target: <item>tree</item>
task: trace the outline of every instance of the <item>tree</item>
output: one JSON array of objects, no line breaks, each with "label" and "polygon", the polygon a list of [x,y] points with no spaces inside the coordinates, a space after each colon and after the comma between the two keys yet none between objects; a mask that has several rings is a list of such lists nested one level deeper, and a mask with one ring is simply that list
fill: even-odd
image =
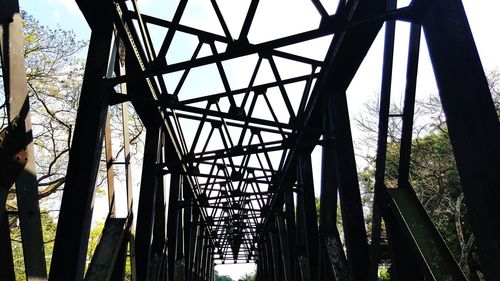
[{"label": "tree", "polygon": [[224,275],[219,275],[217,271],[215,271],[215,281],[234,281],[230,276]]},{"label": "tree", "polygon": [[[479,263],[475,255],[474,238],[466,219],[466,207],[463,201],[463,196],[458,172],[446,125],[446,121],[438,97],[432,97],[424,101],[417,101],[414,119],[414,124],[411,159],[409,175],[410,181],[418,197],[444,239],[466,276],[472,280],[480,280],[481,276]],[[391,118],[389,124],[385,182],[388,188],[397,187],[400,143],[399,134],[402,124],[400,118]],[[376,142],[378,115],[378,105],[372,102],[366,105],[366,116],[357,118],[358,127],[365,132],[366,136],[361,144],[373,148]],[[371,204],[373,192],[375,167],[375,156],[370,153],[364,156],[367,165],[360,174],[361,186],[364,192],[363,198],[365,202]],[[494,102],[500,117],[500,75],[493,71],[489,76],[490,88]],[[394,113],[401,114],[402,108],[396,105],[390,105]],[[367,226],[371,220],[371,213],[367,213]]]},{"label": "tree", "polygon": [[[450,249],[464,271],[468,271],[467,261],[471,248],[474,239],[465,218],[466,214],[459,178],[448,134],[444,132],[438,132],[414,140],[412,144],[412,157],[410,165],[410,182],[420,200]],[[399,143],[391,142],[388,146],[386,166],[386,185],[390,188],[397,187],[399,151]],[[374,169],[369,169],[362,173],[363,178],[369,177],[373,179]],[[373,186],[365,188],[372,190]]]},{"label": "tree", "polygon": [[[28,91],[31,102],[31,108],[36,159],[38,174],[39,198],[44,199],[55,192],[62,184],[64,180],[64,158],[67,154],[71,137],[72,124],[70,120],[71,115],[75,110],[81,70],[81,63],[75,55],[87,44],[82,41],[78,41],[73,33],[59,29],[50,29],[41,25],[33,17],[22,11],[23,24],[22,29],[24,40],[24,56],[25,60]],[[24,263],[20,233],[17,215],[10,215],[9,219],[16,274],[18,280],[24,280]],[[53,218],[54,213],[51,206],[47,206],[46,210],[42,211],[41,216],[43,237],[48,266],[51,257],[56,225]],[[10,191],[5,207],[14,214],[17,209],[17,203],[14,186]],[[5,98],[1,105],[0,117],[2,121],[0,125],[0,130],[8,125]],[[0,84],[1,97],[5,97],[3,90],[3,84]]]},{"label": "tree", "polygon": [[247,273],[240,278],[241,281],[255,281],[256,279],[256,272],[251,272],[253,273]]},{"label": "tree", "polygon": [[[60,203],[60,192],[64,187],[64,183],[68,158],[76,116],[84,68],[84,62],[81,58],[87,45],[86,41],[78,40],[74,32],[64,30],[60,28],[50,28],[41,24],[30,15],[22,10],[21,15],[23,20],[24,54],[32,123],[40,204],[44,210],[41,217],[47,265],[50,265],[53,243],[55,237],[56,219]],[[17,278],[24,278],[24,265],[18,220],[17,215],[10,215],[9,219]],[[131,126],[129,128],[133,149],[140,150],[143,127],[132,108],[129,112]],[[0,131],[8,125],[5,96],[3,90],[3,80],[0,78]],[[112,129],[115,135],[121,134],[121,112],[119,107],[114,107],[110,110]],[[17,210],[17,203],[14,186],[10,191],[6,205],[7,209],[13,213]],[[93,252],[92,247],[99,239],[102,228],[95,229],[91,232],[89,253]],[[98,185],[102,187],[105,177],[105,165],[101,165]],[[123,143],[118,141],[119,149],[113,152],[117,155],[123,150]]]},{"label": "tree", "polygon": [[[52,194],[63,186],[65,177],[69,151],[71,144],[73,130],[75,123],[84,68],[84,62],[81,57],[87,46],[87,41],[78,40],[73,31],[67,31],[60,28],[52,29],[42,25],[29,14],[22,12],[24,22],[23,27],[27,81],[32,115],[38,178],[40,190],[40,198],[44,198]],[[131,143],[136,146],[139,142],[143,129],[142,125],[131,110],[130,127]],[[121,124],[119,107],[112,107],[110,111],[112,122],[112,131],[122,131],[118,124]],[[100,178],[100,184],[105,177],[102,172]],[[121,147],[116,153],[121,152]]]},{"label": "tree", "polygon": [[[19,222],[16,216],[9,220],[9,224],[11,231],[11,238],[12,250],[14,262],[14,268],[16,276],[16,280],[21,281],[26,280],[24,265],[23,252],[22,246],[21,235],[19,226]],[[55,233],[56,231],[56,224],[52,218],[47,211],[43,210],[42,209],[41,216],[43,234],[44,248],[46,256],[51,256],[53,247]],[[50,258],[47,262],[47,271],[50,266]]]}]

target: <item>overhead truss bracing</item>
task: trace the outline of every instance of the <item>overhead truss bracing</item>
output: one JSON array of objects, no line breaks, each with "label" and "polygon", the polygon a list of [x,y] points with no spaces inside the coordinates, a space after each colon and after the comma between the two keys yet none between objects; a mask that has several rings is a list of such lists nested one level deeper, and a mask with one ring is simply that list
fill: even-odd
[{"label": "overhead truss bracing", "polygon": [[[408,180],[420,39],[423,30],[434,69],[473,230],[477,241],[479,257],[488,280],[499,280],[500,246],[500,222],[487,219],[499,213],[500,159],[500,126],[461,2],[457,0],[439,1],[414,0],[406,7],[397,8],[395,0],[359,0],[339,1],[335,11],[330,11],[318,0],[305,1],[316,13],[317,25],[312,28],[263,39],[252,32],[262,13],[263,1],[247,1],[242,19],[235,26],[219,1],[205,1],[213,19],[207,26],[194,26],[183,21],[195,1],[181,0],[162,16],[143,14],[137,1],[76,1],[92,31],[49,276],[49,280],[124,280],[126,259],[130,262],[132,280],[213,280],[215,263],[255,262],[257,266],[257,280],[376,280],[381,253],[383,220],[391,249],[392,273],[395,280],[465,280],[463,273],[416,196]],[[346,92],[377,35],[384,26],[385,34],[375,181],[375,191],[371,237],[367,236],[356,166]],[[385,185],[385,170],[392,72],[396,20],[411,23],[401,138],[398,187],[389,189]],[[98,246],[89,265],[86,259],[97,171],[103,143],[107,162],[110,211]],[[133,198],[128,127],[128,105],[133,106],[146,129],[139,197]],[[121,105],[125,162],[119,163],[113,160],[108,109],[116,105]],[[117,216],[113,166],[125,165],[127,216]],[[2,15],[2,65],[12,79],[15,67],[8,64],[15,58],[5,46],[19,38],[4,29],[13,24],[8,15]],[[315,199],[312,152],[316,147],[321,149],[321,209],[318,217]],[[26,264],[41,279],[46,279],[45,266],[36,253],[26,251]],[[298,43],[310,48],[321,46],[320,41],[327,41],[319,55],[293,51]],[[38,230],[22,225],[30,242],[36,250]],[[337,228],[337,204],[342,216],[343,239]],[[274,12],[274,21],[280,21],[280,13],[287,13],[286,7]],[[40,219],[37,209],[31,220]],[[10,79],[5,85],[18,85]],[[134,211],[134,198],[139,208]]]}]

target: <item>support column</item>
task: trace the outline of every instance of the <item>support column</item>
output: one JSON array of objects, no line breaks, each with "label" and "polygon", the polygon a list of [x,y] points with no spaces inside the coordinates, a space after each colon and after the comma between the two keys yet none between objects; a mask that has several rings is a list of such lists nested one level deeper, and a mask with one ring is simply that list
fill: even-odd
[{"label": "support column", "polygon": [[357,172],[347,102],[345,92],[338,92],[327,97],[327,102],[329,117],[328,127],[333,133],[335,140],[335,145],[333,149],[334,158],[333,159],[340,199],[340,203],[345,241],[349,268],[353,275],[353,280],[358,281],[367,280],[368,276],[368,267],[369,261],[367,239]]},{"label": "support column", "polygon": [[10,235],[8,219],[8,215],[4,212],[1,218],[0,216],[0,264],[3,266],[0,266],[0,276],[2,276],[3,280],[8,281],[14,281],[16,280],[15,276],[13,259],[11,242]]},{"label": "support column", "polygon": [[345,281],[352,280],[352,274],[348,267],[343,247],[337,227],[337,181],[334,166],[334,151],[330,146],[334,145],[333,138],[324,137],[328,141],[327,145],[323,147],[322,162],[322,167],[320,209],[320,229],[321,249],[325,253],[321,256],[326,258],[322,264],[326,267],[321,273],[328,276],[335,276],[335,281]]},{"label": "support column", "polygon": [[429,11],[422,17],[422,24],[435,74],[441,100],[446,117],[451,142],[455,156],[467,208],[468,217],[477,242],[477,251],[488,280],[500,280],[500,272],[498,268],[500,261],[500,220],[494,218],[500,214],[500,148],[498,144],[500,139],[500,126],[488,85],[465,13],[462,2],[458,0],[436,1],[419,0],[415,4],[426,4],[430,6]]},{"label": "support column", "polygon": [[[9,124],[11,125],[18,119],[19,139],[15,140],[20,151],[16,151],[17,155],[23,154],[25,167],[16,178],[12,178],[16,184],[16,193],[22,241],[26,277],[27,281],[36,280],[47,280],[47,275],[39,206],[38,201],[38,184],[36,176],[36,166],[34,152],[33,136],[29,106],[23,48],[22,21],[17,0],[8,0],[2,2],[2,11],[0,11],[0,55],[2,60],[5,94]],[[9,186],[0,187],[0,217],[3,217],[4,208],[11,181],[9,181]],[[1,167],[5,174],[1,177],[16,177],[10,167]]]},{"label": "support column", "polygon": [[299,260],[299,266],[301,270],[302,277],[304,281],[314,280],[315,281],[319,280],[319,255],[318,251],[319,247],[318,240],[318,229],[316,209],[315,203],[314,188],[311,160],[310,155],[302,155],[300,158],[298,168],[298,186],[299,188],[297,198],[297,253]]},{"label": "support column", "polygon": [[[372,212],[372,226],[369,273],[368,280],[373,281],[378,280],[378,273],[380,254],[382,212],[385,211],[387,205],[384,191],[385,187],[385,178],[388,126],[389,122],[390,102],[394,51],[395,29],[395,21],[387,21],[385,27],[384,47],[380,95],[378,123],[377,149],[376,153],[374,193]],[[396,0],[389,0],[387,3],[387,10],[396,8]]]},{"label": "support column", "polygon": [[293,191],[289,190],[284,193],[285,210],[284,214],[285,214],[286,229],[287,231],[289,247],[290,269],[291,280],[298,280],[298,263],[296,245],[295,241],[296,237],[295,207],[293,195]]},{"label": "support column", "polygon": [[187,185],[183,185],[183,209],[182,224],[183,222],[182,232],[184,243],[184,247],[183,252],[184,250],[183,261],[183,271],[185,281],[189,280],[191,268],[190,267],[192,255],[191,235],[192,231],[191,226],[192,226],[191,222],[193,217],[193,208],[190,203],[191,197],[189,193],[190,191]]},{"label": "support column", "polygon": [[278,230],[276,224],[275,218],[271,217],[269,221],[270,225],[269,233],[268,234],[270,246],[270,249],[272,253],[272,260],[274,267],[274,271],[275,279],[278,280],[285,280],[283,269],[282,254],[282,252],[280,248],[280,244],[278,240],[278,234],[277,236]]},{"label": "support column", "polygon": [[51,266],[50,281],[83,280],[92,212],[96,178],[102,149],[104,125],[108,108],[108,94],[104,79],[106,72],[109,53],[111,45],[112,31],[111,21],[104,21],[99,29],[92,31],[77,117],[71,149],[69,155],[69,160],[65,185],[60,212]]},{"label": "support column", "polygon": [[278,234],[281,257],[281,262],[283,265],[283,280],[288,281],[293,280],[291,272],[290,258],[289,247],[289,243],[284,220],[282,216],[278,216],[274,219],[276,220],[276,225]]},{"label": "support column", "polygon": [[[127,212],[131,221],[125,238],[122,242],[122,244],[112,277],[112,280],[123,280],[125,273],[125,269],[127,257],[127,253],[129,253],[131,281],[137,281],[136,273],[135,252],[135,215],[132,211],[133,202],[132,181],[132,173],[130,159],[130,148],[129,123],[128,102],[121,103],[121,112],[123,139],[123,148],[124,164],[126,185],[127,203]],[[115,71],[120,75],[126,75],[125,63],[121,60],[115,60]],[[115,48],[119,51],[125,51],[123,43],[118,36],[115,40]],[[127,85],[123,82],[120,86],[120,93],[126,95],[127,93]]]},{"label": "support column", "polygon": [[153,227],[155,216],[155,205],[158,186],[158,173],[156,169],[160,159],[161,144],[160,129],[157,127],[147,128],[142,175],[137,219],[136,236],[136,254],[137,276],[137,280],[149,280],[151,276],[151,259],[153,235]]},{"label": "support column", "polygon": [[155,201],[154,222],[152,235],[151,256],[151,266],[150,264],[151,271],[150,275],[152,280],[157,280],[161,274],[162,270],[163,262],[166,256],[166,213],[165,190],[162,174],[157,177],[157,187]]}]

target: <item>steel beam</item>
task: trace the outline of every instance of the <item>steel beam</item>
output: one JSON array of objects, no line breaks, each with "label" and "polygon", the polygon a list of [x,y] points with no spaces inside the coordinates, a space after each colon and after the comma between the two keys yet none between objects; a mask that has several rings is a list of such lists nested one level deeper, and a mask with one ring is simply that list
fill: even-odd
[{"label": "steel beam", "polygon": [[497,267],[500,262],[500,220],[489,220],[500,213],[500,162],[500,148],[497,143],[500,138],[500,126],[486,78],[465,13],[463,5],[460,0],[434,1],[419,0],[416,4],[430,6],[421,20],[442,103],[446,118],[451,142],[455,156],[466,203],[468,217],[477,241],[477,252],[482,264],[487,279],[500,280],[500,272]]},{"label": "steel beam", "polygon": [[[183,272],[182,272],[184,280],[189,280],[190,274],[190,263],[192,256],[192,246],[191,242],[192,225],[191,223],[193,219],[193,206],[187,206],[183,208],[182,225],[181,229],[184,243],[183,244],[184,248],[183,249],[183,257],[184,263]],[[187,185],[183,185],[183,200],[190,199],[189,190]]]},{"label": "steel beam", "polygon": [[[111,14],[107,9],[96,11],[98,1],[78,2],[95,34],[101,27],[101,16],[111,15],[127,47],[127,74],[108,80],[108,85],[126,80],[132,94],[125,98],[120,96],[119,101],[131,100],[148,130],[162,130],[165,135],[165,158],[160,161],[172,176],[167,219],[167,235],[168,261],[162,262],[165,218],[157,214],[166,206],[154,198],[158,195],[152,182],[159,176],[157,162],[145,160],[141,197],[146,193],[150,205],[140,202],[138,233],[140,263],[139,280],[150,278],[147,272],[152,251],[158,255],[158,277],[162,276],[161,267],[168,264],[168,279],[195,280],[199,278],[212,279],[214,255],[219,254],[223,260],[231,254],[231,232],[245,234],[240,254],[233,246],[233,260],[243,259],[252,253],[252,235],[259,235],[259,278],[297,280],[300,267],[303,280],[323,280],[332,271],[337,280],[360,281],[375,277],[378,264],[377,246],[380,242],[380,213],[374,212],[373,254],[370,275],[367,243],[345,92],[381,26],[383,20],[398,17],[394,0],[386,10],[384,0],[369,1],[365,0],[341,1],[336,17],[327,16],[318,1],[313,1],[323,17],[321,26],[317,29],[254,45],[248,43],[247,38],[259,1],[252,1],[238,41],[233,41],[216,2],[211,1],[226,36],[218,36],[180,25],[180,20],[188,0],[181,2],[171,23],[141,15],[134,0],[133,5],[135,12],[129,11],[125,2],[116,3]],[[487,98],[484,75],[480,76],[475,51],[464,16],[457,0],[434,4],[427,0],[415,0],[415,5],[403,11],[427,11],[422,20],[447,116],[467,203],[474,207],[472,218],[490,217],[500,209],[491,201],[480,207],[480,200],[500,197],[493,187],[499,185],[500,150],[493,143],[500,135],[497,117],[492,115],[491,99]],[[308,81],[317,76],[315,87],[309,97],[309,85],[296,117],[287,124],[278,122],[275,114],[271,120],[252,118],[256,97],[263,93],[255,93],[247,116],[221,110],[219,104],[211,99],[228,98],[234,110],[236,92],[246,93],[242,107],[246,104],[249,88],[231,91],[221,61],[252,54],[267,58],[273,49],[336,32],[319,75],[314,69]],[[218,66],[226,93],[177,102],[177,88],[173,98],[167,92],[160,74],[185,71],[181,84],[191,68],[214,63]],[[425,227],[433,226],[424,218],[408,211],[408,206],[422,207],[412,199],[395,192],[386,194],[385,203],[392,202],[391,215],[386,215],[389,235],[395,246],[415,250],[409,245],[418,244],[425,235],[408,243],[408,233],[416,237],[420,229],[403,227],[404,221],[423,223]],[[225,149],[206,152],[209,137],[201,154],[188,149],[180,127],[177,111],[182,111],[182,118],[196,119],[204,123],[210,118],[221,136]],[[321,212],[321,245],[318,239],[310,155],[324,134],[324,172],[322,202],[326,207]],[[493,234],[500,231],[500,222],[488,228],[484,219],[472,224],[478,236],[480,253],[490,278],[496,277],[491,262],[484,260],[491,255],[497,264],[500,256],[499,241]],[[199,36],[198,48],[191,60],[169,65],[164,60],[175,32],[180,30]],[[284,151],[278,170],[269,163],[269,171],[260,163],[260,174],[246,171],[250,154],[267,153],[274,150]],[[267,198],[257,198],[262,220],[255,219],[256,205],[246,206],[241,194],[232,194],[236,190],[246,192],[249,181],[268,185]],[[241,146],[248,129],[269,125],[266,131],[280,134],[286,141],[250,143],[245,147]],[[157,60],[146,25],[147,21],[169,27]],[[463,70],[448,71],[459,55],[441,48],[450,42],[456,43],[460,52],[467,53],[463,69],[474,71],[475,83],[469,83]],[[405,120],[401,168],[406,175],[411,141],[411,124]],[[340,197],[347,253],[347,264],[336,225],[337,211],[337,190]],[[235,149],[231,139],[225,137],[229,126],[243,128],[238,143],[240,150]],[[395,256],[394,265],[406,261],[395,269],[402,273],[409,260],[409,252]],[[288,98],[278,71],[271,58],[271,66],[285,102]],[[202,162],[212,166],[211,172],[193,172],[190,165]],[[213,55],[197,58],[198,51],[205,42],[212,47]],[[459,88],[450,84],[457,79],[468,83],[457,96],[450,94]],[[486,143],[476,156],[466,149],[469,138],[476,147]],[[296,230],[292,190],[298,181]],[[213,40],[228,43],[228,51],[218,54]],[[389,94],[384,94],[384,112],[382,126],[387,123]],[[377,198],[383,185],[383,177],[377,164]],[[466,95],[465,91],[480,92],[480,98],[469,108],[468,103],[475,98]],[[390,71],[384,71],[383,89],[390,90]],[[393,45],[393,23],[389,23],[387,40]],[[194,101],[209,101],[206,109],[190,105]],[[276,221],[273,216],[282,212],[285,206],[285,222]],[[87,208],[77,221],[85,220],[91,200],[80,206]],[[251,217],[233,218],[244,211],[251,211]],[[449,9],[455,22],[441,17]],[[305,59],[284,54],[286,58],[306,63]],[[233,165],[234,157],[243,157],[242,165]],[[87,196],[94,191],[88,187],[79,193]],[[475,116],[471,120],[460,117],[463,112]],[[455,30],[457,23],[466,27],[465,32]],[[258,185],[250,185],[256,194],[262,192]],[[435,232],[427,227],[424,232],[436,238]],[[418,255],[420,262],[429,260],[423,253]],[[404,174],[400,179],[400,187],[406,186]],[[408,275],[399,277],[422,278],[420,274]],[[235,176],[229,174],[230,168],[241,173]],[[480,186],[478,194],[472,192],[472,186]],[[467,123],[464,132],[459,132],[463,122]],[[198,184],[202,177],[208,178],[205,184]],[[418,7],[425,4],[430,6],[428,11]],[[280,233],[270,232],[277,225]],[[230,225],[242,222],[248,223],[243,226]],[[133,18],[138,20],[138,30],[134,25]],[[386,55],[388,62],[392,68],[392,59]],[[153,149],[148,141],[146,150]],[[207,197],[215,200],[208,205]],[[491,109],[479,112],[483,106]],[[480,162],[481,168],[471,167]],[[324,119],[324,128],[318,128]],[[494,246],[486,249],[487,242]],[[428,270],[423,273],[430,279]]]},{"label": "steel beam", "polygon": [[[400,280],[421,280],[416,273],[420,271],[425,276],[426,280],[456,280],[465,281],[466,279],[438,231],[414,192],[411,186],[386,189],[390,196],[390,208],[393,216],[388,224],[391,233],[390,242],[396,240],[397,244],[393,245],[395,254],[403,268],[396,268],[400,275]],[[411,249],[411,254],[400,249],[404,248]],[[419,264],[420,270],[413,268]]]},{"label": "steel beam", "polygon": [[299,160],[299,164],[297,168],[299,189],[297,196],[297,254],[299,259],[299,263],[304,281],[309,280],[314,281],[319,280],[319,244],[318,227],[316,211],[312,166],[310,155],[302,155]]},{"label": "steel beam", "polygon": [[[130,145],[129,126],[129,120],[128,103],[122,103],[121,106],[122,133],[123,137],[123,149],[125,181],[125,186],[127,198],[127,212],[130,217],[131,222],[127,231],[126,238],[122,241],[122,245],[120,251],[119,256],[115,265],[115,269],[113,273],[112,280],[123,280],[125,274],[127,255],[129,256],[131,281],[136,281],[135,242],[135,223],[136,217],[132,210],[133,202],[132,179]],[[125,63],[122,56],[121,58],[115,61],[115,72],[121,75],[125,74]],[[116,36],[115,43],[115,47],[118,51],[118,54],[125,52],[124,46],[120,38]],[[119,85],[121,94],[127,95],[127,88],[125,83]]]},{"label": "steel beam", "polygon": [[110,115],[108,112],[106,119],[104,133],[105,152],[106,166],[106,172],[107,172],[106,176],[108,191],[108,195],[107,193],[108,199],[109,211],[110,217],[114,218],[116,215],[115,189],[114,184],[114,161],[112,151],[111,127],[110,120]]},{"label": "steel beam", "polygon": [[[92,32],[77,117],[73,140],[69,156],[69,160],[58,225],[51,266],[50,280],[83,280],[90,224],[92,215],[95,184],[102,146],[104,125],[108,108],[108,95],[103,78],[106,74],[111,44],[112,32],[112,25],[109,18],[101,18],[100,27]],[[106,10],[105,7],[99,7],[99,10]]]},{"label": "steel beam", "polygon": [[268,234],[271,254],[272,254],[272,261],[275,269],[274,270],[274,275],[276,280],[284,280],[285,278],[283,270],[282,255],[282,253],[280,247],[277,233],[278,231],[275,220],[273,218],[272,223],[272,224],[269,228]]},{"label": "steel beam", "polygon": [[0,266],[0,276],[2,276],[3,280],[8,281],[15,281],[16,279],[14,268],[14,264],[12,250],[12,246],[11,242],[9,225],[8,216],[5,212],[0,219],[0,264],[3,266]]},{"label": "steel beam", "polygon": [[146,133],[146,137],[140,193],[137,219],[136,234],[136,254],[137,276],[138,280],[150,280],[152,272],[151,260],[153,235],[153,228],[155,216],[155,204],[158,191],[158,182],[159,174],[156,168],[157,162],[159,164],[162,145],[161,142],[161,133],[158,127],[150,127]]},{"label": "steel beam", "polygon": [[[382,21],[376,21],[369,25],[360,26],[335,35],[326,56],[325,65],[317,81],[313,90],[307,106],[302,116],[305,127],[316,128],[322,123],[322,112],[319,108],[327,95],[345,95],[345,92],[382,25]],[[371,17],[378,14],[383,14],[385,10],[385,1],[380,0],[374,1],[352,1],[347,4],[346,11],[347,19],[353,21]],[[282,169],[282,182],[281,189],[288,187],[291,182],[295,182],[296,172],[294,169],[298,159],[298,154],[292,148]],[[299,134],[295,137],[311,144],[301,148],[303,154],[310,154],[314,147],[313,142],[320,138],[320,134],[309,133],[307,134]],[[360,266],[359,275],[363,277],[368,265],[368,257],[367,248],[362,245],[366,243],[361,241],[358,261]],[[269,205],[273,208],[278,208],[273,199]]]},{"label": "steel beam", "polygon": [[[25,68],[22,29],[22,21],[17,0],[7,0],[2,4],[3,8],[0,12],[0,49],[4,79],[4,88],[9,124],[13,124],[14,120],[19,120],[19,139],[15,140],[21,150],[24,150],[25,155],[17,155],[25,158],[24,168],[15,179],[16,195],[22,242],[26,278],[28,281],[35,280],[47,280],[47,275],[42,232],[38,199],[38,184],[36,176],[36,168],[31,120],[29,109],[29,102]],[[8,190],[10,186],[0,188],[0,217],[3,217],[4,208]],[[3,167],[4,171],[9,167]],[[14,178],[14,175],[7,175]]]},{"label": "steel beam", "polygon": [[[377,148],[375,161],[374,192],[372,211],[372,223],[370,263],[368,280],[373,281],[378,280],[378,273],[380,256],[381,222],[382,210],[385,209],[387,198],[384,198],[386,160],[389,117],[392,77],[394,49],[395,31],[395,21],[387,21],[385,27],[384,50],[383,54],[382,75],[379,108],[378,125]],[[387,10],[396,7],[396,0],[391,0],[387,2]]]},{"label": "steel beam", "polygon": [[400,225],[398,225],[396,216],[391,212],[384,213],[384,220],[386,227],[386,231],[390,247],[391,259],[391,278],[397,281],[417,281],[424,280],[424,275],[418,263],[415,262],[414,257],[414,252],[405,239],[405,233]]},{"label": "steel beam", "polygon": [[[335,154],[329,145],[323,147],[322,156],[321,186],[320,211],[320,248],[325,253],[321,255],[325,259],[322,264],[326,267],[323,272],[325,278],[333,275],[336,281],[347,281],[352,280],[352,274],[347,266],[347,262],[337,225],[337,191],[337,184],[334,160]],[[334,146],[333,138],[331,135],[330,143]]]},{"label": "steel beam", "polygon": [[84,280],[89,281],[104,281],[113,280],[112,277],[120,249],[128,228],[130,221],[128,218],[113,218],[110,214],[106,220],[99,242],[94,252]]},{"label": "steel beam", "polygon": [[335,141],[333,148],[333,162],[336,176],[340,202],[344,235],[346,244],[348,265],[353,275],[353,280],[367,280],[369,259],[366,233],[358,178],[351,131],[346,97],[345,93],[337,92],[330,96],[327,100],[330,125]]},{"label": "steel beam", "polygon": [[181,187],[181,176],[173,172],[171,175],[169,197],[167,224],[167,233],[168,271],[169,272],[168,276],[169,280],[173,280],[174,276],[174,268],[179,257],[177,249],[178,248],[177,244],[179,243],[178,230],[177,231],[179,218],[178,218],[180,211],[178,202],[179,202],[180,191]]},{"label": "steel beam", "polygon": [[281,280],[289,281],[293,280],[291,268],[291,263],[289,249],[288,237],[286,231],[285,222],[283,217],[279,216],[275,217],[279,239],[279,243],[281,256],[283,267],[283,279]]},{"label": "steel beam", "polygon": [[155,199],[155,204],[153,230],[152,234],[151,255],[151,266],[150,264],[151,271],[150,275],[152,280],[158,280],[163,270],[163,266],[166,258],[166,214],[167,208],[165,199],[166,193],[166,189],[164,185],[164,177],[160,175],[157,179],[157,187]]}]

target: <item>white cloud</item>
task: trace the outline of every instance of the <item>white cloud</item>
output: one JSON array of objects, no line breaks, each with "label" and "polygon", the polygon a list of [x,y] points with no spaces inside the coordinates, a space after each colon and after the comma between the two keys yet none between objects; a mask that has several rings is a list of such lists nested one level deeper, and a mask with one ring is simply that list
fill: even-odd
[{"label": "white cloud", "polygon": [[60,19],[60,14],[58,10],[54,10],[52,13],[53,18],[57,23]]},{"label": "white cloud", "polygon": [[49,4],[62,7],[67,12],[72,15],[78,15],[80,14],[80,10],[77,4],[76,5],[76,1],[68,0],[48,0]]}]

